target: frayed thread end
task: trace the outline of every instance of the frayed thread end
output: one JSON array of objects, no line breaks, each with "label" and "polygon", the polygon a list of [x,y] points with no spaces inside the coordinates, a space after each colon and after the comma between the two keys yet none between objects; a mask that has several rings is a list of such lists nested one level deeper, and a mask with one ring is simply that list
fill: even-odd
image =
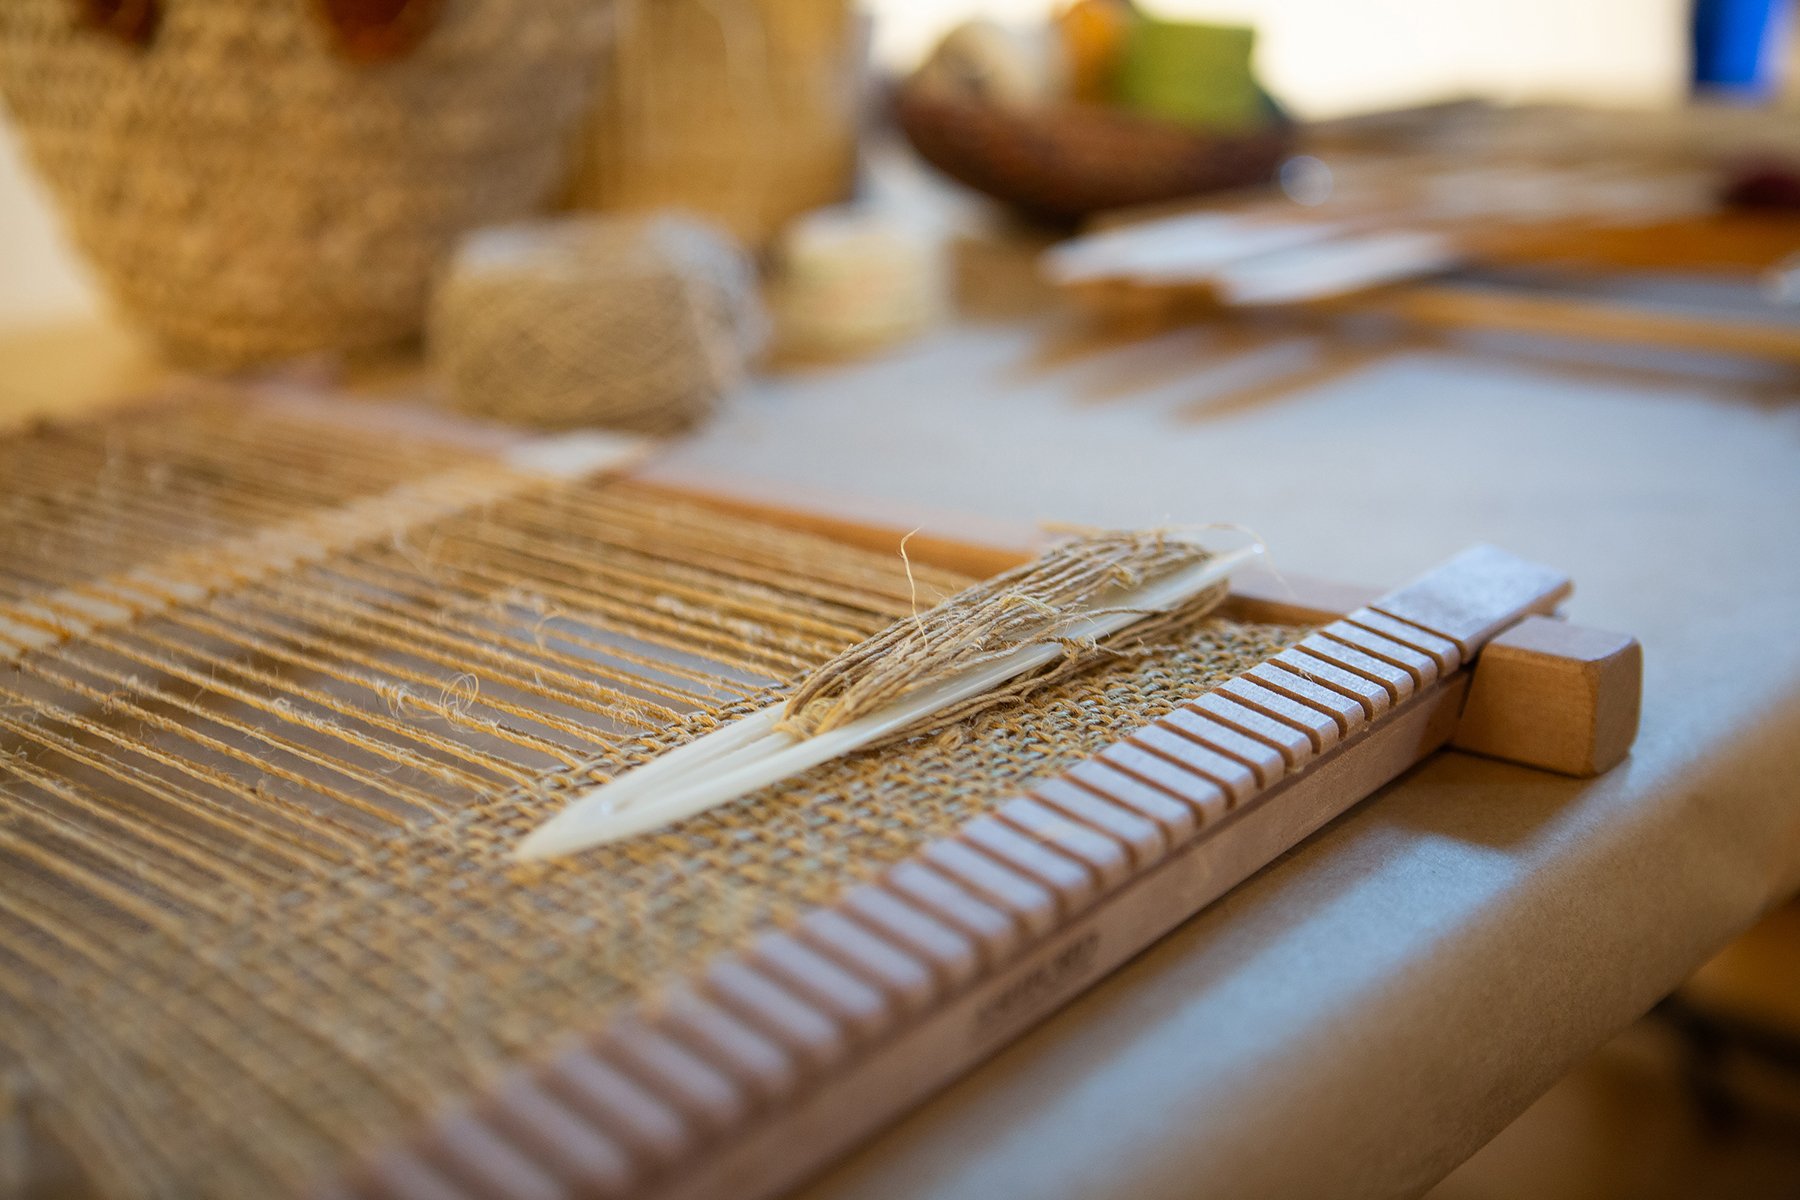
[{"label": "frayed thread end", "polygon": [[992,691],[939,711],[885,740],[899,740],[953,725],[985,710],[1009,703],[1112,655],[1131,652],[1147,641],[1202,619],[1224,599],[1228,587],[1221,583],[1098,641],[1068,636],[1081,621],[1110,610],[1107,601],[1214,557],[1204,546],[1171,530],[1091,532],[1056,547],[1034,561],[973,586],[835,656],[802,680],[788,701],[778,728],[797,737],[811,737],[883,710],[924,686],[1035,644],[1058,643],[1061,657]]}]

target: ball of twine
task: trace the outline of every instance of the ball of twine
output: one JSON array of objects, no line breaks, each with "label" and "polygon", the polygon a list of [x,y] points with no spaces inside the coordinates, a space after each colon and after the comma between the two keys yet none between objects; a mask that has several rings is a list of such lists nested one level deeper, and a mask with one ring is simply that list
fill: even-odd
[{"label": "ball of twine", "polygon": [[748,257],[726,235],[695,219],[668,214],[645,217],[574,217],[504,226],[482,231],[465,240],[434,299],[428,329],[431,348],[454,406],[477,415],[552,428],[595,425],[656,434],[680,431],[709,415],[721,397],[739,384],[767,329]]}]

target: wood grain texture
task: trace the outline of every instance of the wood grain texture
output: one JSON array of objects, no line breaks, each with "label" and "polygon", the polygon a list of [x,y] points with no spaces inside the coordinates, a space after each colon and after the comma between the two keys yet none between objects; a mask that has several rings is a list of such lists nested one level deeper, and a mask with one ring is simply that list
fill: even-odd
[{"label": "wood grain texture", "polygon": [[1453,744],[1461,749],[1577,777],[1598,775],[1620,762],[1629,751],[1638,727],[1642,676],[1642,650],[1635,638],[1530,616],[1493,639],[1483,651],[1474,673],[1469,702]]}]

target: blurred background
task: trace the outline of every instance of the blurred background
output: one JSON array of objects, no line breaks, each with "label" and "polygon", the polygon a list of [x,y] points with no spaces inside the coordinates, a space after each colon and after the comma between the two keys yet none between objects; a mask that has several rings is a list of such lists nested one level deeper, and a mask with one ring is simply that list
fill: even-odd
[{"label": "blurred background", "polygon": [[[1266,85],[1301,117],[1316,118],[1419,103],[1457,94],[1480,94],[1499,99],[1553,99],[1619,104],[1670,104],[1686,95],[1688,77],[1687,3],[1682,0],[1596,0],[1562,5],[1550,0],[1377,0],[1367,3],[1334,3],[1329,0],[1164,0],[1142,6],[1158,15],[1255,26],[1258,35],[1257,68]],[[1045,19],[1057,5],[1047,0],[882,0],[865,6],[875,18],[877,61],[901,71],[918,62],[950,27],[976,14],[1017,22]]]},{"label": "blurred background", "polygon": [[[1321,118],[1462,96],[1667,108],[1684,100],[1691,90],[1691,2],[1685,0],[1202,0],[1158,0],[1142,7],[1157,14],[1255,26],[1257,74],[1296,116]],[[0,117],[0,322],[39,323],[92,314],[101,302],[97,286],[55,221],[45,189],[24,166],[17,136],[5,114]],[[1057,4],[1050,0],[863,0],[857,7],[871,22],[870,56],[876,67],[898,75],[916,67],[949,29],[976,16],[1020,24],[1045,21]],[[1796,71],[1782,70],[1779,91],[1791,99]],[[1791,37],[1775,51],[1776,57],[1800,57]]]},{"label": "blurred background", "polygon": [[[1744,368],[1756,404],[1791,401],[1800,335],[1793,313],[1800,248],[1800,53],[1788,5],[1677,0],[927,0],[660,0],[619,6],[592,53],[596,83],[547,96],[538,62],[562,33],[507,40],[477,3],[447,4],[444,27],[418,41],[339,40],[345,64],[294,67],[294,97],[325,78],[343,101],[258,110],[272,145],[187,178],[184,146],[205,144],[194,89],[130,95],[139,55],[206,40],[196,5],[44,0],[2,0],[0,55],[0,338],[23,347],[0,382],[0,409],[22,414],[177,368],[226,373],[312,356],[381,362],[374,379],[426,366],[458,408],[538,425],[610,424],[662,434],[694,427],[762,371],[886,352],[951,321],[1069,307],[1134,326],[1212,320],[1246,345],[1345,315],[1533,334],[1572,321],[1639,350],[1629,368],[1707,372],[1658,353],[1752,347],[1780,369]],[[1800,916],[1782,909],[1575,1073],[1435,1191],[1437,1200],[1800,1196]],[[1219,241],[1293,230],[1317,208],[1343,252],[1248,273],[1222,259]],[[678,364],[619,359],[648,310],[695,331]],[[415,114],[400,136],[330,118],[363,102]],[[1491,303],[1496,278],[1521,264],[1563,271]],[[384,277],[367,295],[332,291],[347,262]],[[442,179],[469,179],[480,203],[444,205]],[[1627,291],[1649,295],[1643,322],[1609,307]],[[556,210],[558,229],[489,230]],[[500,180],[536,179],[535,190],[508,197]],[[1366,360],[1325,351],[1324,371]],[[312,159],[285,144],[317,135]],[[499,125],[504,110],[542,140]],[[574,301],[559,271],[578,264]]]}]

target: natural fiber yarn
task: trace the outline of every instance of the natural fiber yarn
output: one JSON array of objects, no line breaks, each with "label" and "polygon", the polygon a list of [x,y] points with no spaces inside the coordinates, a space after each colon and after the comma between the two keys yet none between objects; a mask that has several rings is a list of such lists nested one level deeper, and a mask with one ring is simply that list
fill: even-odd
[{"label": "natural fiber yarn", "polygon": [[176,359],[221,368],[309,352],[380,347],[417,333],[431,282],[459,236],[471,228],[529,215],[559,186],[567,166],[569,133],[585,111],[606,37],[611,0],[412,0],[374,5],[314,0],[140,0],[119,10],[148,15],[140,21],[82,21],[109,6],[72,0],[5,0],[0,5],[0,87],[31,156],[55,192],[68,227],[125,313],[154,333]]},{"label": "natural fiber yarn", "polygon": [[653,433],[675,432],[699,421],[742,379],[748,358],[761,344],[766,328],[749,259],[727,236],[698,220],[667,214],[653,217],[573,217],[486,230],[466,241],[434,301],[429,332],[431,351],[447,382],[451,403],[466,411],[513,422],[552,427],[596,425]]},{"label": "natural fiber yarn", "polygon": [[1071,639],[1067,631],[1095,613],[1098,600],[1206,561],[1212,553],[1196,543],[1159,532],[1116,531],[1082,537],[1055,548],[1034,561],[977,584],[839,654],[798,683],[786,704],[780,727],[798,736],[811,736],[844,726],[893,704],[931,682],[1005,656],[1026,645],[1061,642],[1063,657],[982,694],[932,713],[888,739],[902,739],[957,723],[993,708],[1004,707],[1109,657],[1126,656],[1204,618],[1224,600],[1229,584],[1219,582],[1168,610],[1144,613],[1144,619],[1101,641]]}]

